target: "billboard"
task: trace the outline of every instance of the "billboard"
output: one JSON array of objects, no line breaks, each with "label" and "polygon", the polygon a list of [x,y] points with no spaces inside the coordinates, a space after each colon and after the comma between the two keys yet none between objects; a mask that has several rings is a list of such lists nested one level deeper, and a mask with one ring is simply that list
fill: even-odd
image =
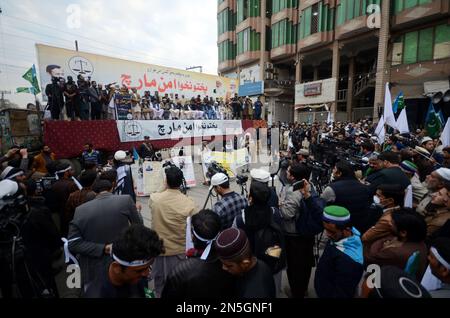
[{"label": "billboard", "polygon": [[37,49],[41,88],[44,93],[46,85],[51,83],[51,76],[62,77],[72,76],[76,82],[76,77],[80,74],[104,85],[115,83],[121,86],[125,85],[129,88],[136,88],[141,95],[146,91],[150,91],[153,96],[157,91],[161,97],[166,93],[173,97],[176,93],[181,97],[190,98],[200,96],[231,98],[238,91],[238,80],[211,75],[181,70],[167,67],[136,62],[94,54],[74,51],[45,45],[37,44]]},{"label": "billboard", "polygon": [[295,88],[295,105],[298,106],[312,105],[317,104],[321,104],[333,102],[336,100],[336,94],[337,80],[333,78],[328,79],[309,83],[297,84]]}]

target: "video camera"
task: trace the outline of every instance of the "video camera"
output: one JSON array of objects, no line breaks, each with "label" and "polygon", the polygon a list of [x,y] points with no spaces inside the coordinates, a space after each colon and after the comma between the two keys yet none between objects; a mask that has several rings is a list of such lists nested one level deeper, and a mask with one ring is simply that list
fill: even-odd
[{"label": "video camera", "polygon": [[52,185],[58,180],[54,177],[44,177],[37,181],[36,182],[36,192],[41,193],[51,190]]},{"label": "video camera", "polygon": [[248,182],[249,178],[248,176],[242,175],[237,175],[236,178],[236,183],[239,185],[244,185]]},{"label": "video camera", "polygon": [[212,161],[209,166],[206,175],[208,179],[210,179],[215,175],[219,173],[222,173],[228,176],[228,174],[226,170],[223,166],[218,163],[214,161]]}]

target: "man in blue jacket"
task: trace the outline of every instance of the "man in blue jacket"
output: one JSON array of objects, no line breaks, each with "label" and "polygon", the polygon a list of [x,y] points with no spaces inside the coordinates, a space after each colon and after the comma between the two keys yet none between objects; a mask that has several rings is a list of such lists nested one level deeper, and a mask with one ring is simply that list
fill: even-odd
[{"label": "man in blue jacket", "polygon": [[330,206],[324,209],[323,218],[323,224],[327,235],[330,239],[318,264],[315,279],[315,287],[318,298],[353,298],[364,271],[363,264],[363,248],[359,232],[351,226],[350,219],[350,213],[347,209],[337,206]]}]

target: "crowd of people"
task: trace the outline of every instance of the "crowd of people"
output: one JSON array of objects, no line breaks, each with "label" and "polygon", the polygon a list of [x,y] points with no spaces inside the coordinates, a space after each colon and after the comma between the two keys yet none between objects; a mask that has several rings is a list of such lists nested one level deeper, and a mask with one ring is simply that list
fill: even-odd
[{"label": "crowd of people", "polygon": [[65,78],[52,78],[52,83],[47,85],[45,91],[48,101],[46,119],[59,120],[65,119],[73,121],[78,120],[113,120],[118,119],[117,109],[119,105],[129,105],[129,114],[131,119],[138,120],[200,120],[204,119],[213,120],[252,119],[261,120],[263,105],[259,98],[254,103],[250,97],[239,97],[237,93],[230,99],[197,96],[190,99],[178,94],[166,94],[161,97],[157,91],[152,96],[150,91],[146,91],[142,97],[135,88],[111,84],[105,86],[95,81],[87,80],[80,74],[75,82],[71,76]]},{"label": "crowd of people", "polygon": [[[165,298],[273,298],[280,295],[283,269],[287,272],[289,295],[294,298],[314,297],[327,298],[409,298],[450,297],[450,148],[441,146],[421,131],[409,136],[392,133],[385,143],[380,144],[371,121],[354,123],[277,125],[282,127],[281,144],[285,147],[280,164],[279,178],[283,185],[278,189],[270,186],[271,174],[263,169],[251,170],[248,196],[232,191],[230,177],[221,171],[212,174],[208,189],[219,197],[210,209],[199,210],[193,199],[179,191],[183,181],[183,171],[172,165],[164,169],[166,190],[150,195],[151,229],[144,226],[140,203],[136,203],[133,180],[127,153],[118,150],[103,169],[101,155],[88,143],[82,155],[84,171],[77,178],[68,162],[56,160],[49,147],[45,146],[40,154],[30,161],[26,149],[12,148],[0,161],[5,166],[0,176],[1,214],[11,216],[10,222],[22,221],[22,234],[26,250],[24,264],[31,264],[54,295],[58,295],[52,264],[64,249],[66,259],[78,265],[81,271],[80,296],[90,298],[160,297]],[[9,264],[2,258],[1,291],[3,297],[14,296]],[[155,156],[148,139],[138,152],[147,157]],[[17,270],[24,284],[30,281],[19,263]],[[314,293],[309,289],[313,267],[315,271],[313,284]],[[36,288],[23,288],[24,297],[31,293]],[[154,290],[149,289],[149,280],[154,282]]]}]

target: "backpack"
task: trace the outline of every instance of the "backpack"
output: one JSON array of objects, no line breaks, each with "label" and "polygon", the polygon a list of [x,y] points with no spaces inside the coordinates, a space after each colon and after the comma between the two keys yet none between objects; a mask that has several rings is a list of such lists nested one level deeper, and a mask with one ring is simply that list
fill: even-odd
[{"label": "backpack", "polygon": [[308,207],[303,199],[301,200],[300,214],[295,223],[297,233],[303,236],[314,236],[319,234],[323,232],[323,223],[322,218],[323,210],[326,204],[324,200],[319,198],[317,195],[312,195],[312,207]]},{"label": "backpack", "polygon": [[[273,274],[277,274],[286,267],[286,251],[284,237],[279,225],[272,220],[268,226],[253,233],[253,237],[249,237],[249,241],[253,243],[253,253],[258,259],[264,261],[270,268]],[[245,230],[246,228],[241,215],[238,215],[236,221],[237,227]],[[271,211],[275,211],[273,207]]]}]

